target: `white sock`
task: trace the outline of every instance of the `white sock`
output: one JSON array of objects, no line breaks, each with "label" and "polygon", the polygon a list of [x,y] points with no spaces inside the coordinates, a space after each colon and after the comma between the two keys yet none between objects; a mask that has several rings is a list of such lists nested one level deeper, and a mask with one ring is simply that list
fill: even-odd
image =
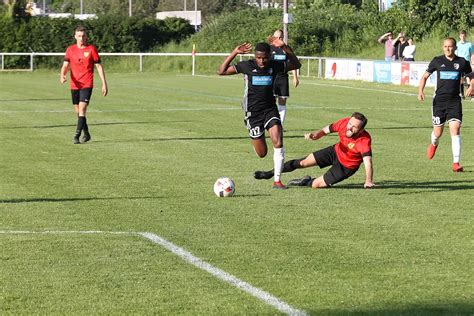
[{"label": "white sock", "polygon": [[435,146],[437,146],[439,142],[439,138],[436,137],[434,133],[434,130],[431,134],[431,143]]},{"label": "white sock", "polygon": [[286,105],[278,105],[278,109],[281,121],[282,127],[285,119],[286,113]]},{"label": "white sock", "polygon": [[461,135],[454,135],[456,136],[451,136],[452,144],[453,162],[454,163],[458,163],[460,162],[461,150]]},{"label": "white sock", "polygon": [[284,151],[283,147],[279,148],[274,148],[274,154],[273,158],[274,162],[274,181],[276,182],[280,181],[281,172],[283,167],[284,159]]}]

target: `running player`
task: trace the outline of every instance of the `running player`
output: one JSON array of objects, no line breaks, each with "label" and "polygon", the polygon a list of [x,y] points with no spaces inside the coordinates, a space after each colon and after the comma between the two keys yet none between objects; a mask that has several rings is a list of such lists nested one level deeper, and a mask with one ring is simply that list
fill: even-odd
[{"label": "running player", "polygon": [[[289,96],[289,77],[287,72],[283,73],[278,73],[275,80],[274,87],[274,96],[277,97],[278,107],[279,112],[282,126],[283,126],[285,120],[286,114],[286,103]],[[287,56],[283,49],[271,45],[272,60],[283,62],[288,60]],[[292,70],[293,84],[295,88],[299,85],[299,81],[298,77],[297,70]],[[276,30],[273,34],[271,40],[275,39],[279,39],[283,40],[283,30]]]},{"label": "running player", "polygon": [[268,130],[274,149],[274,157],[273,155],[275,173],[273,188],[278,189],[287,189],[280,181],[280,175],[284,160],[283,136],[280,118],[273,93],[273,85],[277,74],[300,68],[301,64],[291,49],[281,39],[277,38],[272,40],[272,45],[280,48],[285,52],[288,57],[288,62],[277,62],[271,60],[270,45],[266,43],[258,43],[255,48],[255,58],[250,60],[240,62],[231,66],[230,64],[235,57],[239,54],[245,54],[250,52],[252,48],[252,44],[246,43],[242,44],[236,47],[228,57],[223,61],[218,70],[218,75],[228,75],[243,74],[245,83],[244,94],[242,105],[245,115],[244,122],[247,128],[254,149],[257,155],[261,158],[265,157],[268,151],[265,136],[265,129]]},{"label": "running player", "polygon": [[108,90],[104,69],[100,62],[100,58],[97,51],[96,47],[87,43],[87,36],[85,27],[80,26],[75,29],[75,37],[76,43],[67,48],[60,74],[60,82],[63,83],[67,82],[66,75],[70,68],[70,85],[73,105],[78,118],[76,132],[73,139],[73,144],[80,144],[79,138],[83,130],[84,132],[82,139],[83,143],[88,142],[91,138],[88,127],[86,117],[87,108],[92,94],[94,73],[94,64],[102,82],[102,92],[103,96],[107,96]]},{"label": "running player", "polygon": [[427,158],[432,160],[438,147],[439,139],[442,135],[445,123],[448,123],[451,136],[452,151],[453,159],[452,170],[455,172],[462,172],[464,168],[460,165],[461,149],[461,137],[460,132],[462,121],[462,112],[461,93],[460,88],[463,75],[471,73],[472,70],[469,62],[463,58],[455,55],[456,40],[450,37],[443,40],[443,49],[444,55],[433,58],[420,81],[418,95],[418,101],[424,101],[425,97],[424,93],[424,89],[427,80],[433,72],[437,71],[437,83],[432,105],[432,120],[433,130],[431,134],[431,142],[427,150]]},{"label": "running player", "polygon": [[[329,187],[348,178],[356,173],[362,163],[364,163],[366,177],[365,178],[364,188],[371,188],[374,186],[373,179],[373,173],[371,143],[371,136],[365,129],[367,122],[367,118],[359,112],[355,112],[349,117],[341,119],[321,129],[304,135],[306,140],[317,140],[326,135],[332,133],[338,133],[339,138],[339,142],[333,145],[310,154],[305,158],[291,160],[285,163],[282,172],[290,172],[296,169],[311,167],[316,165],[323,169],[328,166],[332,166],[325,174],[317,178],[311,178],[311,176],[306,176],[300,179],[295,179],[288,182],[288,186],[307,186],[315,189]],[[268,171],[255,171],[255,179],[268,179],[272,177],[274,170]]]}]

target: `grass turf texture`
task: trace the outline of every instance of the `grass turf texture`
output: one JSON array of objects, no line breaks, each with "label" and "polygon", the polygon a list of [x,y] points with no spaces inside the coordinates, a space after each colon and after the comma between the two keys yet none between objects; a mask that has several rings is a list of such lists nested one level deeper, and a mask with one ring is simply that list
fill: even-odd
[{"label": "grass turf texture", "polygon": [[[286,159],[299,158],[338,141],[335,135],[313,142],[305,141],[302,135],[359,110],[369,117],[368,131],[372,133],[376,190],[363,190],[364,170],[334,188],[316,191],[304,188],[294,188],[284,191],[271,190],[271,181],[257,181],[252,178],[253,170],[273,168],[272,153],[262,160],[255,156],[242,121],[240,106],[243,84],[241,77],[197,77],[156,74],[108,74],[111,95],[103,98],[98,87],[94,92],[87,117],[93,140],[85,145],[72,145],[76,121],[71,107],[68,87],[59,85],[57,73],[0,73],[0,127],[1,151],[0,210],[2,231],[148,231],[163,237],[217,267],[311,314],[471,314],[474,310],[472,216],[474,156],[473,103],[464,102],[463,160],[466,173],[454,174],[451,170],[451,151],[449,134],[446,130],[434,160],[424,158],[431,130],[429,99],[422,104],[416,100],[416,88],[354,82],[336,82],[302,78],[301,86],[292,90],[288,105],[285,139]],[[0,234],[0,313],[91,313],[230,314],[276,314],[274,308],[192,266],[150,241],[131,235],[31,234]],[[236,194],[230,198],[216,198],[211,187],[219,176],[230,176],[236,183]],[[321,175],[322,170],[312,168],[283,175],[283,182],[306,174]]]}]

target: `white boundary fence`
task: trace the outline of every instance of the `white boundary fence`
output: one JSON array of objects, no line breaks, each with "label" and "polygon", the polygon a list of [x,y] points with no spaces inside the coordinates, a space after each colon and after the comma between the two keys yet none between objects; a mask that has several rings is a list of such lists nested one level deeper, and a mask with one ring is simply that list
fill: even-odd
[{"label": "white boundary fence", "polygon": [[[144,69],[143,58],[153,56],[157,57],[162,56],[173,57],[189,57],[192,64],[192,75],[195,75],[196,65],[197,60],[201,57],[212,56],[218,56],[225,57],[229,55],[225,53],[151,53],[100,53],[101,56],[133,57],[137,57],[138,61],[138,70],[142,73]],[[29,53],[8,53],[0,52],[1,59],[0,70],[5,71],[10,70],[5,68],[5,56],[29,56],[29,68],[25,69],[11,69],[17,71],[21,70],[32,71],[36,68],[34,62],[35,57],[64,56],[64,53],[37,53],[33,52]],[[323,57],[297,56],[302,60],[307,61],[306,73],[301,73],[301,69],[300,71],[301,75],[307,76],[311,76],[311,66],[314,66],[315,61],[317,64],[317,68],[315,76],[319,78],[323,78]],[[253,57],[253,54],[249,54],[245,55],[239,55],[241,60],[245,57]]]},{"label": "white boundary fence", "polygon": [[[417,86],[426,68],[428,63],[424,62],[387,62],[379,60],[366,60],[324,57],[297,56],[306,66],[299,70],[300,76],[321,78],[337,80],[357,80],[371,82],[389,83],[399,85],[408,85]],[[0,71],[17,70],[33,71],[35,68],[35,57],[64,56],[64,53],[6,53],[0,52],[1,60]],[[179,57],[188,57],[192,65],[191,74],[196,76],[196,64],[201,57],[212,56],[225,57],[229,55],[225,53],[101,53],[100,56],[135,57],[138,59],[138,71],[144,72],[144,57],[156,56]],[[29,68],[25,69],[5,69],[5,56],[29,56]],[[431,76],[427,83],[427,86],[434,86],[436,76]],[[254,57],[253,53],[252,54],[239,55],[240,61],[245,57]]]}]

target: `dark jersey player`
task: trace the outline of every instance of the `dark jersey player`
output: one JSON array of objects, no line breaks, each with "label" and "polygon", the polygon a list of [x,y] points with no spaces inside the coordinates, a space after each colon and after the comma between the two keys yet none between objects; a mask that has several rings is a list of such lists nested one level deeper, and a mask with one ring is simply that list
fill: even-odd
[{"label": "dark jersey player", "polygon": [[432,120],[433,130],[431,134],[431,142],[427,150],[427,158],[431,160],[434,156],[446,122],[448,122],[451,138],[453,161],[452,170],[455,172],[462,172],[464,168],[460,165],[461,147],[461,139],[460,130],[462,122],[462,114],[461,91],[460,89],[462,77],[472,71],[470,63],[463,58],[455,55],[456,41],[454,38],[446,38],[443,42],[443,49],[444,55],[433,58],[421,79],[419,85],[418,100],[424,101],[425,97],[424,93],[424,89],[427,80],[436,70],[437,76],[437,80],[436,89],[432,105]]},{"label": "dark jersey player", "polygon": [[243,74],[245,83],[244,94],[242,105],[245,115],[244,122],[247,128],[254,149],[257,155],[262,158],[266,156],[268,151],[265,139],[265,129],[269,133],[274,149],[273,159],[275,172],[273,188],[280,189],[287,188],[280,182],[280,175],[284,160],[283,137],[280,118],[273,93],[273,85],[277,74],[300,68],[301,64],[291,49],[280,39],[275,39],[271,42],[273,46],[282,48],[288,56],[288,61],[283,63],[272,61],[270,51],[270,45],[266,43],[260,43],[255,46],[255,58],[250,60],[240,62],[234,65],[229,65],[238,54],[245,54],[250,52],[252,48],[252,44],[246,43],[242,44],[236,47],[220,66],[218,70],[218,75],[226,75]]},{"label": "dark jersey player", "polygon": [[75,29],[75,37],[76,43],[67,48],[60,74],[60,82],[65,83],[68,70],[70,70],[70,86],[73,105],[78,118],[76,132],[73,139],[73,144],[79,144],[80,140],[81,132],[84,131],[82,141],[85,143],[91,139],[86,119],[87,108],[92,94],[94,74],[94,65],[98,72],[99,76],[102,82],[102,93],[105,97],[108,92],[107,84],[104,70],[101,64],[99,55],[95,46],[88,44],[87,41],[86,29],[80,26]]},{"label": "dark jersey player", "polygon": [[[287,72],[277,74],[274,84],[274,96],[277,97],[278,107],[282,125],[283,125],[286,117],[286,104],[289,97],[289,77]],[[288,59],[286,54],[282,48],[271,45],[271,54],[273,60],[280,62],[286,62]],[[283,30],[276,30],[273,34],[269,40],[271,41],[277,38],[283,40]],[[293,80],[293,84],[295,88],[299,85],[299,81],[298,77],[297,70],[292,71]]]},{"label": "dark jersey player", "polygon": [[[284,164],[283,172],[290,172],[296,169],[311,167],[316,165],[322,168],[332,166],[325,174],[317,178],[311,178],[309,175],[300,179],[295,179],[288,182],[288,186],[308,186],[315,189],[329,187],[351,176],[356,173],[362,163],[364,163],[366,176],[364,185],[365,189],[374,187],[373,178],[372,153],[371,146],[371,136],[365,129],[367,122],[367,118],[359,112],[354,112],[351,117],[344,118],[324,127],[320,130],[305,134],[305,139],[310,140],[317,140],[326,135],[332,133],[337,133],[340,141],[334,145],[325,148],[312,153],[305,158],[290,160]],[[269,171],[255,171],[255,179],[270,179],[273,173],[273,169]]]}]

